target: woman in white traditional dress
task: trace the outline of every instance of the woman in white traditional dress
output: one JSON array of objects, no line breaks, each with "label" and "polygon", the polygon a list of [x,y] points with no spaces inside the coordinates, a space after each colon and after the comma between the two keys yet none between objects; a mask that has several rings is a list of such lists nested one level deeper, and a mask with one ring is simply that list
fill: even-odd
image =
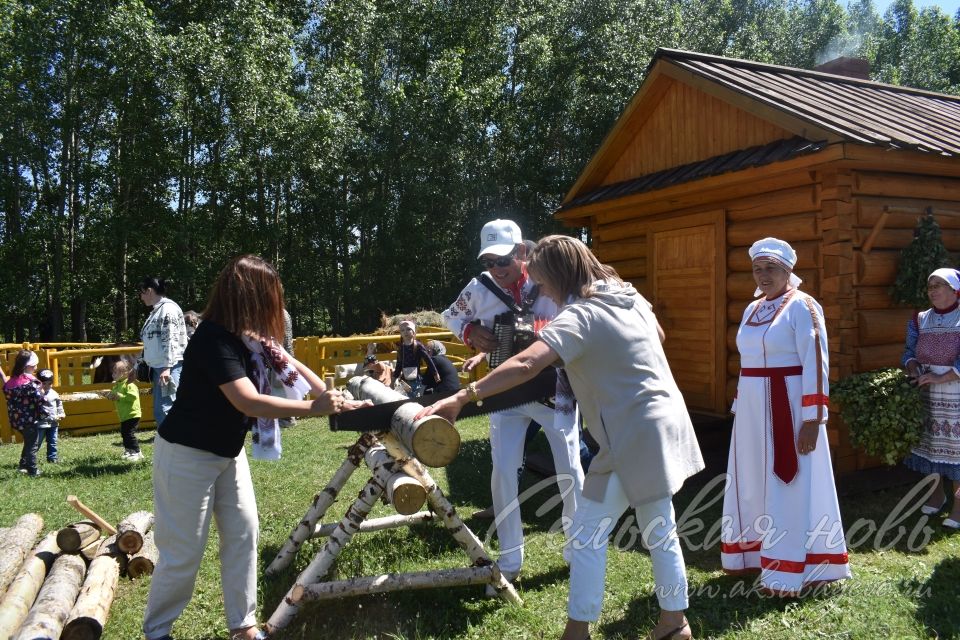
[{"label": "woman in white traditional dress", "polygon": [[650,551],[661,617],[647,638],[654,640],[689,640],[693,634],[684,614],[688,601],[685,566],[676,527],[672,498],[686,479],[704,466],[692,424],[662,348],[656,319],[647,301],[611,267],[599,263],[585,244],[573,238],[560,235],[543,238],[530,255],[528,270],[543,292],[561,308],[555,318],[541,330],[535,343],[459,393],[424,410],[417,418],[436,412],[452,421],[465,404],[513,387],[552,365],[564,367],[590,431],[600,446],[586,476],[571,529],[574,533],[566,553],[571,565],[568,621],[560,640],[582,640],[589,637],[589,623],[598,619],[603,601],[608,538],[626,508],[634,508],[643,543]]},{"label": "woman in white traditional dress", "polygon": [[924,514],[935,515],[947,507],[948,499],[944,484],[945,478],[953,481],[954,497],[949,516],[943,522],[944,527],[960,530],[960,328],[960,275],[955,269],[943,268],[933,272],[927,279],[927,291],[932,307],[914,316],[908,324],[903,364],[908,374],[925,390],[928,404],[928,417],[920,442],[903,462],[911,469],[926,474],[936,474],[940,477],[937,486],[921,510]]},{"label": "woman in white traditional dress", "polygon": [[727,573],[760,572],[759,587],[771,594],[796,595],[812,584],[849,578],[850,571],[825,429],[828,417],[828,349],[822,309],[812,297],[798,290],[801,280],[792,273],[797,257],[789,243],[773,238],[763,238],[749,248],[758,299],[747,306],[736,338],[742,366],[733,410],[735,415],[729,457],[721,543],[722,566]]}]

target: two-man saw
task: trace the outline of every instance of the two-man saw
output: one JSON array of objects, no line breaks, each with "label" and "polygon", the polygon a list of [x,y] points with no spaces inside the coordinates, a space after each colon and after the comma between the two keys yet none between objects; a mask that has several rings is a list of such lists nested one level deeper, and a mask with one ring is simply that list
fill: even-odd
[{"label": "two-man saw", "polygon": [[[556,370],[552,367],[548,367],[530,380],[505,391],[483,399],[481,404],[469,403],[460,411],[459,418],[488,414],[519,406],[552,398],[556,392]],[[399,407],[410,402],[425,402],[432,403],[455,394],[455,392],[425,396],[421,398],[405,399],[357,409],[338,414],[330,415],[330,430],[335,431],[359,431],[380,432],[389,430],[392,417]]]}]

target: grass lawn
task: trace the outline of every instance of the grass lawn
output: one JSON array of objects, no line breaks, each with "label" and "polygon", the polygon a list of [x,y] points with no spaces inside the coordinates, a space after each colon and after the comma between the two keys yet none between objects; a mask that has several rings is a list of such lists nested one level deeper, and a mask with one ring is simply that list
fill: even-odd
[{"label": "grass lawn", "polygon": [[[770,599],[752,592],[752,580],[725,576],[721,571],[716,535],[708,530],[719,519],[721,486],[708,477],[694,477],[676,498],[677,513],[689,516],[681,527],[692,594],[689,615],[696,638],[755,639],[794,638],[960,638],[960,534],[945,533],[938,520],[919,515],[914,498],[907,509],[897,507],[912,487],[862,494],[840,500],[855,578],[842,586],[831,586],[802,600]],[[522,489],[533,489],[523,506],[527,543],[524,569],[518,587],[524,606],[511,606],[483,598],[483,587],[431,590],[353,598],[307,606],[279,638],[286,639],[548,639],[558,637],[566,617],[567,570],[560,553],[562,534],[550,530],[561,514],[554,486],[527,472]],[[61,437],[61,465],[43,464],[43,477],[31,479],[15,472],[20,446],[0,446],[0,526],[9,526],[22,514],[35,511],[43,516],[48,531],[81,519],[63,500],[71,492],[109,520],[117,521],[132,511],[152,508],[149,461],[135,466],[121,461],[122,447],[119,433],[76,438]],[[349,433],[331,433],[322,420],[307,420],[284,432],[284,459],[279,462],[252,462],[261,522],[261,574],[315,495],[330,478],[354,439]],[[428,524],[411,529],[359,535],[345,550],[334,569],[338,577],[467,565],[466,557],[440,525]],[[593,638],[638,638],[651,627],[657,612],[649,559],[629,531],[629,520],[618,529],[618,548],[611,548],[603,613],[593,632]],[[431,471],[460,513],[467,515],[488,505],[490,460],[484,418],[459,423],[464,439],[459,457],[450,467]],[[192,601],[173,630],[177,640],[226,638],[215,541],[210,541]],[[150,579],[132,582],[122,577],[104,636],[107,640],[139,639],[139,628]],[[316,541],[302,548],[295,568],[260,584],[261,619],[266,619],[320,546]],[[339,519],[368,476],[358,471],[324,519],[327,523]],[[466,520],[481,540],[488,536],[489,521]],[[142,433],[147,461],[151,458],[153,432]],[[372,516],[390,515],[391,511],[381,503]],[[541,435],[534,446],[546,448]]]}]

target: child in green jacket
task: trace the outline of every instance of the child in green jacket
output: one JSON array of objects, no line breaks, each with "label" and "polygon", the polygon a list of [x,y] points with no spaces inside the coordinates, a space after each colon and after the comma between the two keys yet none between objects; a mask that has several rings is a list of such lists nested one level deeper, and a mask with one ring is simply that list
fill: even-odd
[{"label": "child in green jacket", "polygon": [[136,384],[129,379],[132,368],[130,363],[125,359],[121,358],[113,366],[112,370],[113,386],[106,396],[113,401],[121,423],[120,429],[124,447],[123,459],[132,462],[143,460],[143,455],[140,448],[136,433],[141,417],[141,405],[139,395],[139,389]]}]

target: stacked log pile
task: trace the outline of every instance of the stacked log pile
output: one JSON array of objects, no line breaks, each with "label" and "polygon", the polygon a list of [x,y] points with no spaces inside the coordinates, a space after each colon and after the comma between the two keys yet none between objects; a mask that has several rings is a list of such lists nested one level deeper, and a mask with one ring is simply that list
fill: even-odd
[{"label": "stacked log pile", "polygon": [[128,553],[118,542],[123,535],[126,548],[133,548],[140,563],[137,575],[150,574],[157,559],[150,531],[154,518],[149,512],[136,512],[119,524],[120,532],[108,538],[103,538],[101,526],[94,521],[80,521],[50,532],[38,542],[43,526],[43,519],[38,514],[26,514],[0,535],[0,640],[96,640],[102,635],[120,575],[128,568]]}]

